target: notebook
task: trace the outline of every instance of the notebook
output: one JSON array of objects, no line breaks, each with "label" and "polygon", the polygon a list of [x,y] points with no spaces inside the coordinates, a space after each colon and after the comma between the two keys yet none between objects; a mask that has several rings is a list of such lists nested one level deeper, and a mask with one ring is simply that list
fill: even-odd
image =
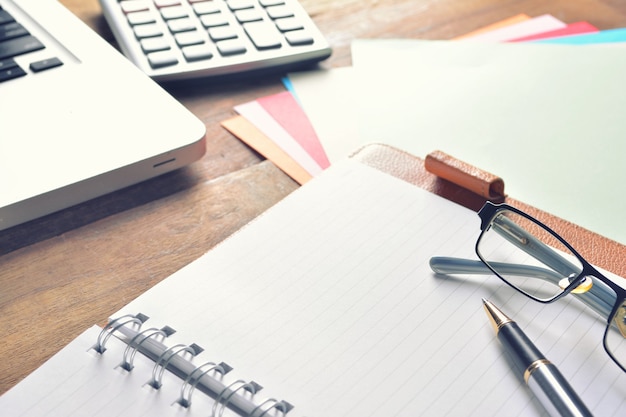
[{"label": "notebook", "polygon": [[[491,276],[450,278],[433,275],[427,263],[432,255],[471,257],[480,222],[475,212],[352,158],[336,163],[219,245],[114,313],[113,334],[93,326],[0,399],[0,409],[11,410],[11,416],[264,416],[506,416],[544,416],[545,412],[521,380],[514,375],[482,309],[481,297],[489,298],[508,312],[562,372],[597,416],[622,416],[626,410],[626,375],[608,358],[602,347],[603,322],[572,296],[547,306],[530,301]],[[402,158],[393,157],[399,170],[413,171],[413,164],[402,165]]]},{"label": "notebook", "polygon": [[0,44],[0,73],[5,79],[0,84],[0,176],[3,190],[0,194],[0,230],[10,227],[180,167],[200,158],[205,150],[205,125],[160,87],[128,62],[125,58],[78,19],[55,1],[21,0],[0,0],[0,39],[5,38]]}]

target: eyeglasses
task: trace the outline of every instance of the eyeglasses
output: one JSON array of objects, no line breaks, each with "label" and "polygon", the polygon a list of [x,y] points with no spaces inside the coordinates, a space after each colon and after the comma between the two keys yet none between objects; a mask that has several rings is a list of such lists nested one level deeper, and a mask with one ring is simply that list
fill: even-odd
[{"label": "eyeglasses", "polygon": [[546,225],[525,213],[507,204],[495,204],[488,202],[481,208],[478,214],[481,219],[481,233],[477,241],[475,249],[480,261],[446,257],[432,257],[429,265],[438,274],[483,274],[492,272],[510,286],[532,299],[544,303],[550,303],[570,293],[577,297],[608,321],[603,340],[605,351],[621,369],[626,372],[626,290],[608,278],[591,265],[565,240]]}]

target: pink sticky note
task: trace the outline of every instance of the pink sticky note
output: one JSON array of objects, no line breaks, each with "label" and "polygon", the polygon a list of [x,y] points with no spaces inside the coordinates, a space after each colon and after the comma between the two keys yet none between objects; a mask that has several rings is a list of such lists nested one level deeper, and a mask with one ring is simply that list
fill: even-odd
[{"label": "pink sticky note", "polygon": [[290,92],[286,91],[280,93],[260,98],[256,100],[302,147],[319,165],[323,169],[328,167],[330,163],[313,127],[306,114]]},{"label": "pink sticky note", "polygon": [[574,35],[588,33],[593,33],[598,32],[597,28],[589,23],[584,21],[582,22],[577,22],[569,24],[564,28],[562,28],[546,32],[525,36],[514,39],[508,41],[510,42],[520,42],[551,38]]}]

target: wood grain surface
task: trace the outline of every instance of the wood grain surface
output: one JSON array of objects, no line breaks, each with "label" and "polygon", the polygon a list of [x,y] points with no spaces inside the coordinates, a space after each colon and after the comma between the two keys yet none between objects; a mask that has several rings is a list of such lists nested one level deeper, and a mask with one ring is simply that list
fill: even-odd
[{"label": "wood grain surface", "polygon": [[[13,228],[0,232],[0,367],[0,394],[13,386],[90,325],[105,323],[109,315],[158,282],[198,257],[296,188],[296,184],[271,164],[220,127],[220,122],[234,115],[233,106],[266,95],[282,91],[281,74],[226,82],[205,80],[177,85],[165,85],[166,89],[207,125],[207,153],[200,161],[186,168]],[[350,42],[357,38],[400,38],[449,39],[518,13],[534,16],[549,13],[568,23],[585,20],[602,29],[626,27],[626,1],[615,0],[301,0],[304,6],[331,43],[333,55],[320,65],[327,68],[350,65]],[[96,0],[61,0],[69,9],[110,42],[115,44]]]}]

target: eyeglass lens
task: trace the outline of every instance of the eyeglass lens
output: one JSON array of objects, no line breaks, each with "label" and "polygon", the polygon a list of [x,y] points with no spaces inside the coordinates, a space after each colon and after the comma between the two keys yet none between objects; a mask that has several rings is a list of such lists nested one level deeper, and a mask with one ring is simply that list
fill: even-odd
[{"label": "eyeglass lens", "polygon": [[626,300],[622,300],[618,308],[605,333],[604,344],[606,350],[621,367],[626,371]]},{"label": "eyeglass lens", "polygon": [[535,298],[545,301],[550,300],[562,293],[569,283],[581,273],[583,267],[578,258],[549,231],[539,224],[512,211],[502,209],[492,220],[481,236],[477,246],[478,255],[504,280],[521,291]]},{"label": "eyeglass lens", "polygon": [[[476,249],[479,257],[502,279],[520,291],[536,299],[549,302],[563,292],[567,286],[581,274],[583,266],[579,259],[550,231],[540,224],[514,212],[506,209],[498,212],[480,236]],[[622,300],[621,306],[617,311],[605,333],[604,345],[606,350],[622,368],[626,368],[626,301]],[[597,282],[600,287],[591,292],[602,291],[602,297],[613,306],[617,300],[617,294],[610,287]],[[591,279],[587,279],[571,292],[584,292],[590,289],[593,284]]]}]

